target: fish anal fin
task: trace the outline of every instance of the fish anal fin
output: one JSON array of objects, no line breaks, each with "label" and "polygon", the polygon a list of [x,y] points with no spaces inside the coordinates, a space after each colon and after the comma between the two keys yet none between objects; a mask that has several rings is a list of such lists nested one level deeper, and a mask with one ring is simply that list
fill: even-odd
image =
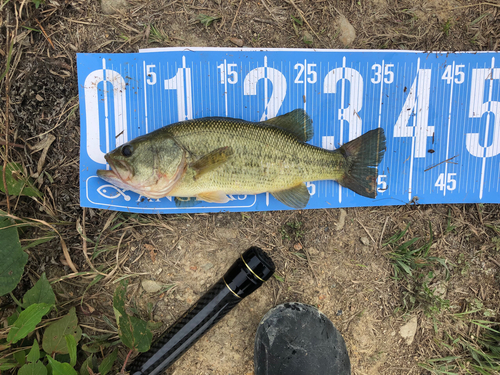
[{"label": "fish anal fin", "polygon": [[312,121],[305,111],[302,109],[297,109],[286,114],[270,119],[266,120],[264,123],[278,127],[287,131],[293,134],[301,141],[306,142],[313,138],[313,132]]},{"label": "fish anal fin", "polygon": [[226,203],[229,201],[229,197],[224,193],[220,191],[217,191],[213,192],[209,192],[197,194],[196,197],[200,200],[202,200],[211,203]]},{"label": "fish anal fin", "polygon": [[226,162],[234,153],[232,147],[228,146],[216,149],[205,155],[189,165],[189,166],[196,171],[195,180],[204,174],[214,170]]},{"label": "fish anal fin", "polygon": [[300,209],[304,208],[307,206],[310,196],[310,194],[304,182],[294,187],[284,190],[276,192],[271,193],[277,200],[286,205],[293,208]]}]

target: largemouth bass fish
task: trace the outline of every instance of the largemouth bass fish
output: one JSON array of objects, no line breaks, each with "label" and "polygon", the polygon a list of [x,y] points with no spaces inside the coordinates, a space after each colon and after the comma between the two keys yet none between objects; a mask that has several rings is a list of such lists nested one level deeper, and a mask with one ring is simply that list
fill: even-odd
[{"label": "largemouth bass fish", "polygon": [[376,196],[377,167],[383,157],[385,149],[385,136],[382,128],[370,131],[335,150],[331,151],[307,144],[313,135],[312,121],[304,110],[299,109],[263,122],[250,122],[238,119],[218,117],[210,117],[179,122],[138,137],[120,146],[104,156],[112,170],[98,170],[97,174],[103,179],[121,188],[132,191],[149,198],[174,197],[195,197],[206,202],[225,203],[229,201],[228,194],[250,195],[268,192],[285,205],[295,208],[303,208],[307,205],[310,195],[305,182],[320,180],[333,180],[361,195],[372,198]]}]

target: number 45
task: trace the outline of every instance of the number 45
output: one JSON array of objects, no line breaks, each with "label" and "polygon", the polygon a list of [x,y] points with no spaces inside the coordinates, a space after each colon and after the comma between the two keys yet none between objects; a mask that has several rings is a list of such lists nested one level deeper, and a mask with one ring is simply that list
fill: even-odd
[{"label": "number 45", "polygon": [[455,72],[452,71],[452,65],[447,65],[442,76],[442,80],[446,80],[447,84],[451,83],[454,77],[455,77],[454,83],[459,84],[460,84],[464,82],[465,74],[461,69],[465,68],[465,65],[454,65],[455,69]]},{"label": "number 45", "polygon": [[435,184],[435,186],[439,188],[440,191],[444,191],[445,189],[451,191],[455,190],[456,188],[456,180],[453,178],[458,174],[454,173],[449,173],[447,174],[446,183],[445,180],[445,173],[441,173],[438,178]]}]

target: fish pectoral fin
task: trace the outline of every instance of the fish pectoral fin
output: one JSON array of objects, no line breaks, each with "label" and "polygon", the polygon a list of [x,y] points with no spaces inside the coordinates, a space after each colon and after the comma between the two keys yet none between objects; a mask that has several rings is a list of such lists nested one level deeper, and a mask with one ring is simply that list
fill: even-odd
[{"label": "fish pectoral fin", "polygon": [[174,200],[176,207],[183,208],[187,208],[192,207],[200,203],[195,197],[185,197],[187,198],[179,197],[174,197]]},{"label": "fish pectoral fin", "polygon": [[305,142],[309,141],[313,136],[313,132],[312,121],[305,111],[302,109],[297,109],[288,113],[265,121],[264,123],[272,125],[278,127],[287,131],[295,135],[300,141]]},{"label": "fish pectoral fin", "polygon": [[211,192],[201,193],[197,195],[196,194],[196,198],[211,203],[226,203],[229,201],[229,197],[224,193],[220,191],[215,191],[217,192]]},{"label": "fish pectoral fin", "polygon": [[205,155],[189,165],[193,169],[196,171],[195,179],[199,178],[199,177],[208,172],[212,171],[220,166],[224,163],[234,154],[234,150],[229,146],[216,149]]},{"label": "fish pectoral fin", "polygon": [[277,200],[286,205],[293,208],[300,209],[305,208],[309,201],[310,195],[305,183],[301,183],[301,184],[291,188],[284,190],[276,192],[271,193]]}]

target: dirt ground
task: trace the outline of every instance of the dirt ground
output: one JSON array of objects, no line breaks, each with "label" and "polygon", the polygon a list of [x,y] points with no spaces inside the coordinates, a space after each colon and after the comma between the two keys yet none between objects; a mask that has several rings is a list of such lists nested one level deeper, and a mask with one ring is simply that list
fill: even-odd
[{"label": "dirt ground", "polygon": [[[9,208],[12,214],[56,223],[78,271],[91,269],[82,252],[88,250],[93,268],[115,270],[112,277],[87,289],[91,280],[75,277],[54,284],[59,302],[66,307],[79,304],[83,291],[85,295],[77,313],[88,335],[110,330],[106,317],[113,322],[112,295],[118,278],[128,277],[131,306],[141,315],[169,325],[205,292],[248,247],[256,245],[269,252],[277,266],[276,276],[239,305],[168,370],[167,374],[253,374],[253,342],[258,322],[271,307],[291,300],[315,305],[332,320],[346,340],[354,374],[420,374],[429,372],[418,365],[432,359],[466,354],[441,344],[459,331],[478,336],[475,325],[456,319],[457,314],[475,309],[474,318],[500,321],[500,208],[496,205],[404,205],[396,207],[183,215],[134,215],[79,208],[79,120],[75,52],[138,52],[138,48],[172,46],[254,47],[400,49],[455,51],[498,50],[500,38],[500,6],[496,1],[298,0],[164,0],[146,1],[132,0],[111,14],[104,13],[98,0],[46,0],[37,8],[28,0],[0,1],[0,73],[10,64],[10,73],[1,80],[2,158],[22,163],[46,198],[36,201],[27,197],[10,197]],[[429,240],[429,222],[434,234],[429,254],[446,261],[449,272],[437,262],[423,270],[432,272],[425,283],[433,292],[421,293],[422,280],[396,281],[389,254],[396,246],[382,246],[393,235],[410,224],[405,240],[420,237],[417,245]],[[62,254],[58,239],[30,249],[30,258],[23,281],[14,293],[19,298],[45,270],[50,280],[72,272]],[[160,294],[147,293],[140,284],[143,279],[174,286]],[[353,42],[342,37],[341,16],[345,16],[356,32]],[[34,147],[51,135],[55,138],[46,153]],[[199,14],[220,17],[209,26],[200,24]],[[7,198],[0,194],[0,208],[7,211]],[[409,322],[417,324],[413,333],[405,334]],[[11,40],[15,40],[10,61],[8,47]],[[5,154],[5,133],[11,146]],[[35,230],[25,235],[35,237],[40,234]],[[119,352],[122,363],[128,351]],[[475,372],[466,368],[455,373]],[[0,302],[9,304],[7,296]]]}]

